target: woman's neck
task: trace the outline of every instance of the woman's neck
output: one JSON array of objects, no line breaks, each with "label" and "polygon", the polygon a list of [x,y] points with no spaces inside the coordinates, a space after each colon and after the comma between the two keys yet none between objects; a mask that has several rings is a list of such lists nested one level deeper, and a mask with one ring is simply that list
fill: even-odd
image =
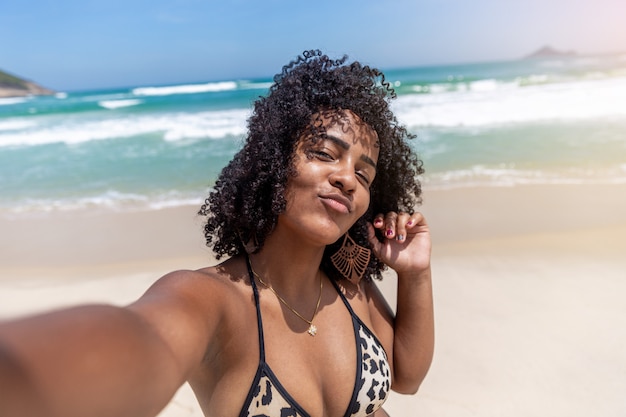
[{"label": "woman's neck", "polygon": [[255,273],[261,276],[264,282],[270,285],[284,297],[297,298],[319,287],[319,268],[325,247],[308,246],[301,242],[297,244],[286,239],[282,239],[275,234],[267,238],[260,252],[249,256],[252,268]]}]

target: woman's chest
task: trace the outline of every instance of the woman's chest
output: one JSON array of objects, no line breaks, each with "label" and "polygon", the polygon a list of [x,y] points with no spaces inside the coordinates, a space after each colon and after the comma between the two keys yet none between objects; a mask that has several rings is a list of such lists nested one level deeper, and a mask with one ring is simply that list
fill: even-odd
[{"label": "woman's chest", "polygon": [[[192,383],[197,396],[207,416],[238,416],[243,411],[251,410],[251,415],[281,415],[342,416],[354,403],[363,387],[363,381],[369,384],[363,370],[372,371],[372,364],[379,371],[387,372],[379,359],[385,354],[381,349],[377,350],[379,357],[372,361],[371,346],[377,346],[365,327],[346,307],[338,296],[322,305],[314,321],[318,331],[314,337],[307,332],[309,325],[276,303],[260,304],[260,308],[245,312],[239,320],[230,320],[230,324],[220,336],[220,348],[216,354],[210,356]],[[384,384],[376,383],[382,389]]]}]

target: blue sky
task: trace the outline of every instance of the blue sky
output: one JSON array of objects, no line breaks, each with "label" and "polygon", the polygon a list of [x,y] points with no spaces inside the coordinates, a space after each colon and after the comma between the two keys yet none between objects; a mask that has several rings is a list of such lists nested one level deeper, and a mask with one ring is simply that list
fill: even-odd
[{"label": "blue sky", "polygon": [[319,48],[333,55],[347,54],[351,57],[381,68],[517,59],[544,45],[586,53],[626,51],[626,0],[321,0],[315,1],[289,0],[234,0],[230,1],[196,0],[1,0],[0,5],[0,68],[57,90],[68,90],[222,80],[272,75],[304,49]]}]

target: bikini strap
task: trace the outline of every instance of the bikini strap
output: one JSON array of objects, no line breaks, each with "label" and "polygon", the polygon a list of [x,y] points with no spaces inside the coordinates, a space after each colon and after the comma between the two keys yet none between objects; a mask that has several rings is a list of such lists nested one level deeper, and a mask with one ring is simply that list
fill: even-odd
[{"label": "bikini strap", "polygon": [[338,293],[344,304],[347,308],[352,316],[356,315],[353,310],[350,304],[343,293],[342,293],[341,289],[337,283],[334,279],[331,278],[329,279],[335,288]]},{"label": "bikini strap", "polygon": [[253,291],[254,296],[257,315],[257,321],[259,341],[260,360],[263,364],[265,361],[264,338],[259,296],[257,285],[256,285],[249,257],[246,255],[246,263],[251,284]]}]

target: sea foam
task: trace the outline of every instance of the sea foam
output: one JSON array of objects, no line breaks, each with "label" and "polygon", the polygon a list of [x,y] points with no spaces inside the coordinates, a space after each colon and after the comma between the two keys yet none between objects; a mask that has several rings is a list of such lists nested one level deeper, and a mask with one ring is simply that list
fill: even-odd
[{"label": "sea foam", "polygon": [[[36,124],[34,121],[19,119],[8,119],[4,120],[0,120],[0,132],[5,131],[17,131],[29,128],[36,126]],[[0,146],[3,142],[2,138],[5,136],[0,136]]]},{"label": "sea foam", "polygon": [[207,191],[186,192],[171,191],[153,195],[120,192],[111,190],[99,194],[88,196],[47,199],[43,198],[37,199],[33,198],[7,202],[0,201],[0,210],[5,214],[17,214],[40,213],[89,209],[104,209],[110,211],[125,211],[158,210],[189,205],[200,206],[204,195]]},{"label": "sea foam", "polygon": [[237,89],[237,83],[233,81],[227,81],[223,82],[219,82],[200,84],[193,84],[169,86],[157,87],[146,87],[134,88],[132,91],[133,94],[139,96],[164,96],[178,94],[192,94],[210,92],[215,92],[233,90]]},{"label": "sea foam", "polygon": [[9,97],[7,98],[0,98],[0,105],[10,105],[22,103],[28,101],[28,97]]},{"label": "sea foam", "polygon": [[503,165],[490,167],[483,165],[475,165],[465,169],[458,169],[428,174],[423,179],[424,184],[431,189],[445,189],[488,186],[509,187],[520,185],[572,185],[615,184],[626,184],[626,169],[614,166],[597,169],[569,168],[564,170],[552,169],[519,169],[512,166]]},{"label": "sea foam", "polygon": [[170,141],[207,138],[216,139],[228,136],[237,136],[245,133],[246,121],[250,111],[241,109],[233,110],[208,111],[195,113],[168,113],[160,115],[128,115],[117,117],[90,120],[82,119],[75,121],[71,118],[59,117],[47,121],[47,126],[37,125],[30,129],[26,124],[19,126],[19,122],[4,125],[6,131],[0,137],[0,146],[29,146],[56,143],[76,144],[90,141],[130,137],[148,134],[159,134],[166,140]]},{"label": "sea foam", "polygon": [[134,99],[129,99],[127,100],[106,100],[98,102],[99,106],[109,109],[114,109],[126,107],[135,106],[144,102],[142,100]]},{"label": "sea foam", "polygon": [[452,127],[457,126],[481,126],[510,123],[520,123],[553,120],[584,120],[626,115],[626,77],[600,79],[510,88],[496,87],[492,81],[486,81],[482,84],[474,82],[470,91],[446,91],[428,94],[415,94],[400,96],[393,105],[399,120],[411,127],[432,126]]}]

